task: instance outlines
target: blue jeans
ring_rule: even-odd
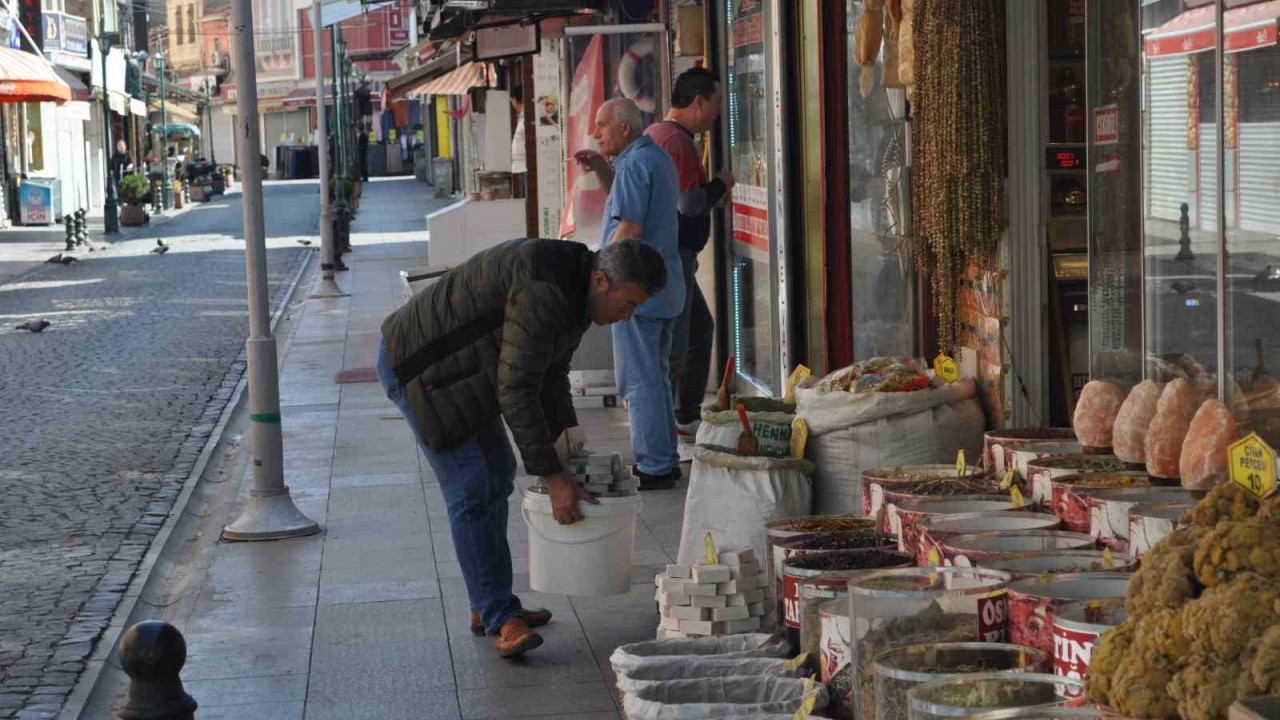
[[[697,281],[698,254],[690,248],[680,248],[683,265],[686,291],[683,309],[676,321],[671,356],[671,381],[675,394],[675,415],[677,423],[686,424],[700,420],[701,406],[706,395],[714,334],[714,322],[703,294]]]
[[[615,370],[619,395],[629,402],[631,444],[635,454],[637,468],[643,473],[663,476],[679,466],[679,461],[670,372],[670,357],[676,320],[635,315],[630,321],[612,324]]]
[[[496,419],[471,438],[446,452],[436,452],[428,446],[418,428],[403,388],[396,377],[385,345],[380,345],[377,372],[388,398],[396,404],[407,420],[438,479],[447,507],[451,534],[466,585],[472,612],[479,613],[488,634],[496,634],[504,623],[521,613],[523,607],[512,591],[513,580],[512,561],[507,536],[509,497],[514,489],[516,461],[501,419]]]

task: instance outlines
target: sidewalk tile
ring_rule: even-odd
[[[396,692],[388,695],[377,695],[371,694],[354,699],[331,700],[321,693],[314,695],[307,704],[306,720],[457,720],[460,716],[456,695],[452,692],[420,693]]]
[[[612,694],[602,682],[591,682],[560,685],[481,689],[458,693],[464,720],[478,720],[490,718],[521,718],[547,715],[559,717],[569,713],[616,711],[616,705]]]
[[[302,701],[294,702],[274,702],[254,704],[221,705],[205,707],[202,703],[197,711],[198,720],[245,720],[249,718],[256,720],[303,720],[304,706]]]
[[[394,695],[450,691],[454,690],[454,676],[449,660],[447,635],[443,622],[443,611],[438,599],[319,606],[311,668],[310,696],[336,702],[351,701]]]

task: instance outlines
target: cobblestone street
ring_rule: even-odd
[[[65,701],[151,541],[159,529],[244,370],[242,350],[248,327],[240,195],[232,194],[195,208],[161,227],[143,231],[67,266],[44,264],[0,286],[0,504],[0,718],[53,718]],[[317,184],[274,183],[265,187],[269,275],[274,309],[313,251],[295,240],[315,236],[317,217]],[[45,318],[53,324],[40,335],[17,330],[13,326],[32,318]],[[159,237],[173,249],[165,255],[151,254]],[[50,245],[49,255],[61,251],[60,242]]]

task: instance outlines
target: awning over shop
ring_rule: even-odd
[[[130,114],[141,117],[146,117],[148,113],[146,105],[143,101],[131,97],[129,100]]]
[[[66,82],[61,79],[50,64],[42,57],[11,48],[0,47],[0,102],[43,102],[48,101],[62,103],[72,98],[72,91]]]
[[[495,80],[494,74],[487,63],[481,62],[472,62],[459,67],[445,75],[431,80],[426,81],[419,85],[405,90],[403,94],[416,95],[464,95],[469,90],[474,87],[492,84]]]
[[[153,132],[164,133],[167,137],[180,136],[191,136],[197,138],[201,136],[201,130],[196,126],[189,123],[178,122],[165,125],[158,124],[153,126]]]
[[[71,99],[77,101],[87,101],[90,97],[90,92],[88,86],[72,71],[60,66],[54,65],[53,69],[56,74],[61,80],[67,84],[71,92]]]
[[[1216,43],[1215,10],[1214,5],[1206,5],[1182,13],[1150,33],[1145,40],[1145,57],[1184,55],[1213,49]],[[1262,2],[1224,11],[1223,48],[1225,52],[1237,52],[1277,44],[1277,20],[1280,16],[1280,0]]]
[[[191,122],[199,122],[200,118],[196,112],[175,101],[171,100],[164,105],[164,109],[170,120],[176,119]],[[158,99],[153,99],[150,104],[150,108],[152,112],[159,112],[162,107]]]

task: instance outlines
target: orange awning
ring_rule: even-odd
[[[412,95],[465,95],[470,88],[491,84],[494,80],[494,74],[490,69],[488,64],[483,62],[471,62],[457,68],[442,76],[427,80],[419,85],[405,90],[403,94]]]
[[[0,103],[9,102],[41,102],[50,101],[60,103],[70,100],[72,96],[71,88],[56,73],[51,65],[42,57],[15,49],[0,47]]]

